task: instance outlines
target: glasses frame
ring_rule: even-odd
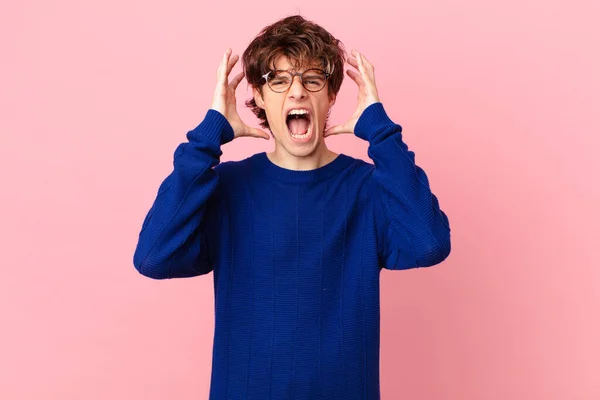
[[[299,76],[302,85],[307,91],[315,93],[321,91],[326,86],[331,74],[321,69],[317,68],[310,68],[302,72],[292,72],[292,70],[282,70],[278,69],[272,70],[263,75],[262,77],[269,88],[271,90],[276,93],[283,93],[290,89],[293,83],[295,76]],[[282,91],[277,91],[273,89],[269,83],[269,75],[274,72],[288,72],[291,76],[290,85],[286,89]],[[316,90],[310,90],[304,85],[303,76],[304,72],[305,73],[309,71],[318,71],[325,75],[325,83],[320,89]]]

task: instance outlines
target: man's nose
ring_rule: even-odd
[[[289,96],[292,98],[297,99],[301,99],[307,96],[307,92],[303,85],[302,86],[301,77],[297,75],[292,77],[292,83],[290,88],[289,89]]]

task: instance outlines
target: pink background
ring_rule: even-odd
[[[289,2],[107,1],[5,1],[0,7],[0,167],[1,195],[0,364],[0,399],[206,399],[210,377],[213,324],[212,275],[191,279],[154,281],[137,274],[131,261],[141,225],[163,179],[171,172],[174,149],[203,118],[211,101],[216,69],[226,46],[240,54],[262,27],[296,11],[327,28],[350,48],[361,50],[375,66],[381,99],[393,120],[404,127],[405,140],[416,155],[451,222],[453,251],[446,263],[429,269],[382,273],[382,308],[381,387],[383,399],[600,399],[600,260],[593,246],[599,246],[600,201],[598,148],[600,89],[599,29],[600,5],[596,0],[482,2],[477,0],[361,3],[312,1],[292,7]],[[225,146],[223,160],[240,159],[271,148],[274,142],[245,138]],[[331,122],[339,123],[354,111],[357,90],[346,76]],[[332,149],[365,159],[367,143],[349,135],[327,139]],[[243,81],[238,90],[240,104],[251,95]],[[242,117],[257,126],[250,112],[243,108]]]

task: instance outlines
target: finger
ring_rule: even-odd
[[[237,87],[241,81],[244,77],[244,72],[240,72],[239,74],[234,77],[230,83],[231,88],[235,91]]]
[[[229,59],[228,64],[226,75],[228,77],[231,72],[231,71],[239,59],[239,56],[236,54]]]
[[[219,81],[223,83],[227,82],[226,76],[227,78],[226,69],[226,68],[231,50],[229,47],[225,52],[222,58],[222,60],[217,73]]]
[[[361,54],[361,59],[364,65],[369,69],[374,69],[373,65],[371,64],[364,54]]]
[[[358,63],[356,59],[354,58],[348,58],[347,60],[348,64],[349,64],[355,68],[358,69]]]
[[[356,57],[358,64],[358,68],[361,73],[362,74],[366,75],[366,68],[363,61],[362,54],[361,54],[357,52],[357,56]]]
[[[362,76],[356,72],[352,70],[347,70],[346,72],[351,79],[355,81],[356,84],[360,87],[361,87],[366,84]]]
[[[351,52],[352,57],[349,57],[347,60],[350,64],[358,69],[358,61],[359,53],[356,49],[352,49]]]
[[[359,71],[362,78],[365,83],[368,82],[374,85],[375,83],[374,68],[366,59],[362,54],[356,52],[356,57]]]
[[[222,69],[223,71],[224,64],[225,66],[227,62],[229,49],[226,49],[226,50],[223,54],[221,62],[219,65],[218,69],[219,77],[221,73]]]
[[[352,49],[352,53],[355,57],[355,59],[349,59],[349,64],[356,68],[360,74],[363,78],[369,78],[369,80],[372,74],[372,70],[372,69],[369,70],[370,74],[369,72],[368,74],[367,67],[364,60],[364,56],[356,50]]]

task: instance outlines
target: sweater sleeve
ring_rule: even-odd
[[[175,150],[173,163],[174,169],[161,184],[153,204],[143,222],[133,259],[134,266],[142,275],[156,279],[164,279],[190,277],[209,273],[212,269],[207,239],[212,228],[207,225],[207,213],[213,212],[209,203],[218,183],[218,176],[213,168],[219,163],[222,152],[221,145],[233,140],[233,129],[224,116],[215,110],[209,109],[203,121],[186,135],[188,141],[180,144]]]
[[[427,176],[423,170],[415,164],[415,155],[402,140],[402,127],[389,119],[381,102],[377,102],[367,107],[356,124],[355,135],[369,142],[368,154],[375,166],[372,176],[375,209],[374,213],[379,233],[379,250],[381,267],[392,270],[431,266],[440,263],[448,257],[451,249],[449,220],[445,213],[441,210],[436,196],[431,192]]]

